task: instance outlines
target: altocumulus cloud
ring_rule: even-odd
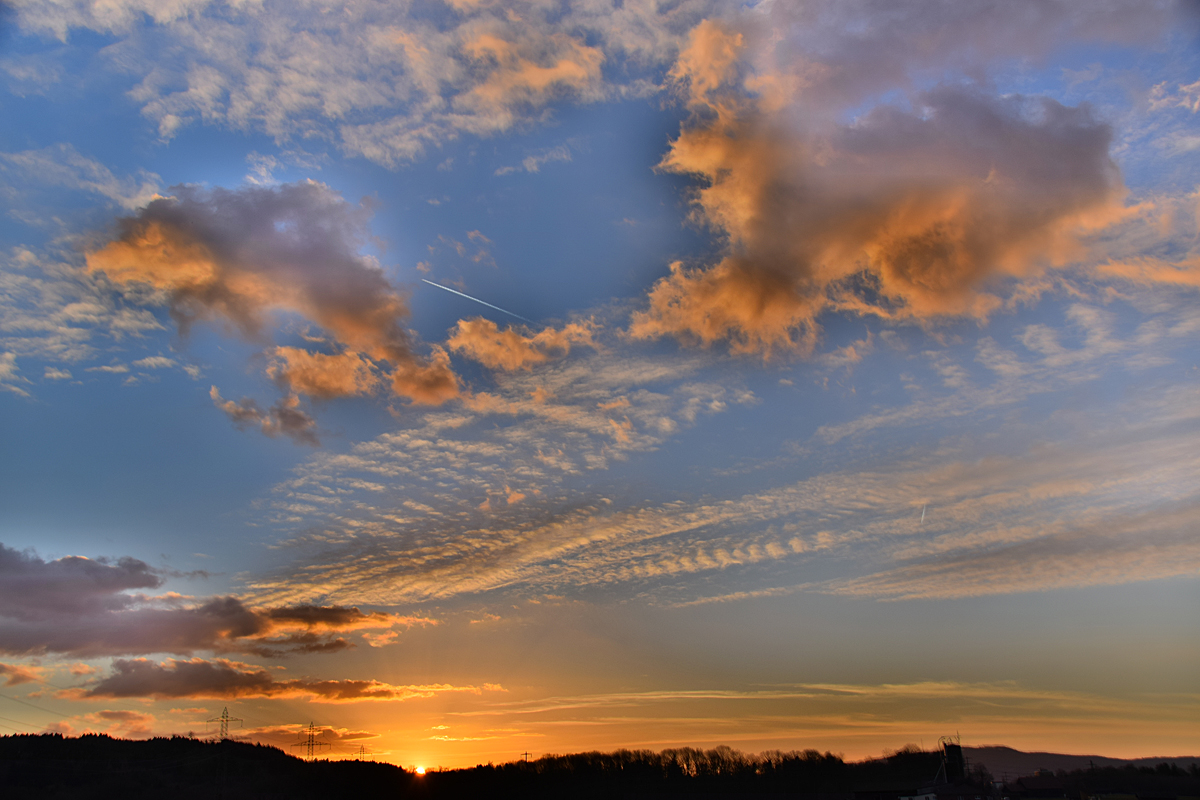
[[[50,561],[0,545],[0,652],[16,655],[58,654],[85,657],[128,655],[163,652],[189,655],[197,651],[242,652],[266,656],[335,651],[355,646],[344,634],[431,623],[431,619],[402,617],[341,606],[298,605],[253,609],[234,596],[216,597],[195,601],[173,594],[151,596],[137,590],[159,589],[165,579],[143,561],[127,557],[114,561],[70,556]],[[19,682],[28,677],[20,667],[2,670],[11,681]]]
[[[685,0],[665,8],[639,3],[594,3],[554,6],[519,0],[499,4],[456,1],[427,8],[362,0],[341,3],[335,16],[314,5],[278,2],[228,4],[204,0],[170,3],[122,0],[101,4],[80,0],[49,4],[17,3],[15,19],[23,31],[49,33],[65,41],[72,30],[89,29],[118,39],[123,74],[143,73],[132,96],[165,139],[196,120],[242,130],[261,130],[280,141],[312,137],[338,143],[343,151],[390,167],[419,158],[428,150],[463,134],[489,136],[543,120],[549,107],[562,102],[593,102],[624,93],[653,91],[644,75],[675,50],[677,38],[712,5],[708,0]],[[162,52],[179,53],[179,62],[159,57]],[[615,61],[628,68],[602,69]]]

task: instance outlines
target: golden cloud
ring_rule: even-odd
[[[269,374],[293,392],[323,398],[368,393],[375,383],[370,360],[392,364],[392,390],[421,404],[437,404],[457,396],[457,381],[442,353],[427,359],[417,354],[412,336],[401,323],[409,314],[407,303],[372,259],[358,252],[369,237],[367,208],[350,204],[324,184],[307,181],[273,187],[250,186],[235,191],[182,186],[173,188],[174,196],[156,198],[133,216],[119,219],[115,239],[87,254],[87,269],[125,287],[148,286],[162,295],[182,332],[201,319],[221,321],[245,338],[259,341],[273,311],[299,314],[327,330],[343,351],[334,356],[288,347],[274,348]]]
[[[996,278],[1023,278],[1079,255],[1078,234],[1120,218],[1123,189],[1117,168],[1107,154],[1112,132],[1085,107],[1068,107],[1042,97],[993,97],[974,87],[942,86],[912,97],[913,109],[880,105],[849,123],[801,125],[795,121],[803,107],[802,84],[794,83],[785,103],[787,81],[769,74],[739,78],[749,67],[737,63],[745,35],[708,21],[696,27],[671,73],[695,112],[659,165],[665,171],[694,176],[701,184],[693,194],[695,220],[719,232],[726,240],[726,254],[717,264],[689,269],[679,263],[650,290],[648,307],[634,314],[629,331],[636,338],[672,337],[704,345],[727,341],[734,351],[769,353],[777,349],[811,349],[819,329],[816,317],[827,308],[917,321],[943,316],[985,317],[1003,303],[988,287]],[[768,86],[772,91],[754,94],[746,86]]]
[[[493,369],[509,371],[530,370],[533,365],[542,363],[554,356],[566,356],[573,344],[593,346],[593,326],[589,323],[570,323],[559,329],[547,328],[532,336],[526,335],[511,327],[501,331],[495,323],[482,317],[468,320],[460,320],[447,341],[449,347]]]
[[[323,399],[366,394],[372,392],[378,383],[370,362],[359,354],[352,351],[331,355],[316,353],[293,347],[276,347],[271,352],[272,360],[267,369],[267,374],[282,384],[289,391]]]

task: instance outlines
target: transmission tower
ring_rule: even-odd
[[[230,718],[227,707],[225,707],[221,715],[206,721],[206,734],[207,732],[207,724],[213,722],[220,722],[220,740],[224,740],[228,739],[229,723],[232,721],[241,724],[244,720],[237,718]]]
[[[357,754],[358,760],[362,760],[366,755],[365,745],[361,745]]]
[[[311,760],[314,756],[314,750],[319,750],[320,747],[332,747],[329,743],[316,740],[320,731],[316,728],[314,723],[311,722],[307,729],[305,739],[292,745],[294,747],[302,747],[306,748],[306,757]]]

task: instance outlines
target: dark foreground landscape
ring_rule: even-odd
[[[0,795],[6,798],[261,798],[527,798],[800,797],[821,800],[1200,800],[1200,758],[1131,762],[1047,753],[1028,754],[1006,748],[920,750],[910,747],[883,758],[852,763],[816,750],[749,755],[727,748],[576,754],[418,775],[392,765],[367,761],[302,760],[273,747],[229,740],[209,741],[180,737],[133,741],[92,734],[74,738],[50,734],[0,736]],[[1042,762],[1045,768],[1026,774],[991,775],[985,757],[1004,767]],[[1088,764],[1085,768],[1053,770],[1055,763],[1075,764],[1079,758]]]

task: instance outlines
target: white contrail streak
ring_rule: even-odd
[[[924,505],[923,505],[921,521],[921,524],[923,524],[925,517],[926,506]]]
[[[531,324],[536,324],[531,320],[484,301],[461,292],[425,279],[420,279],[424,282],[432,286],[436,287],[481,304]]]

